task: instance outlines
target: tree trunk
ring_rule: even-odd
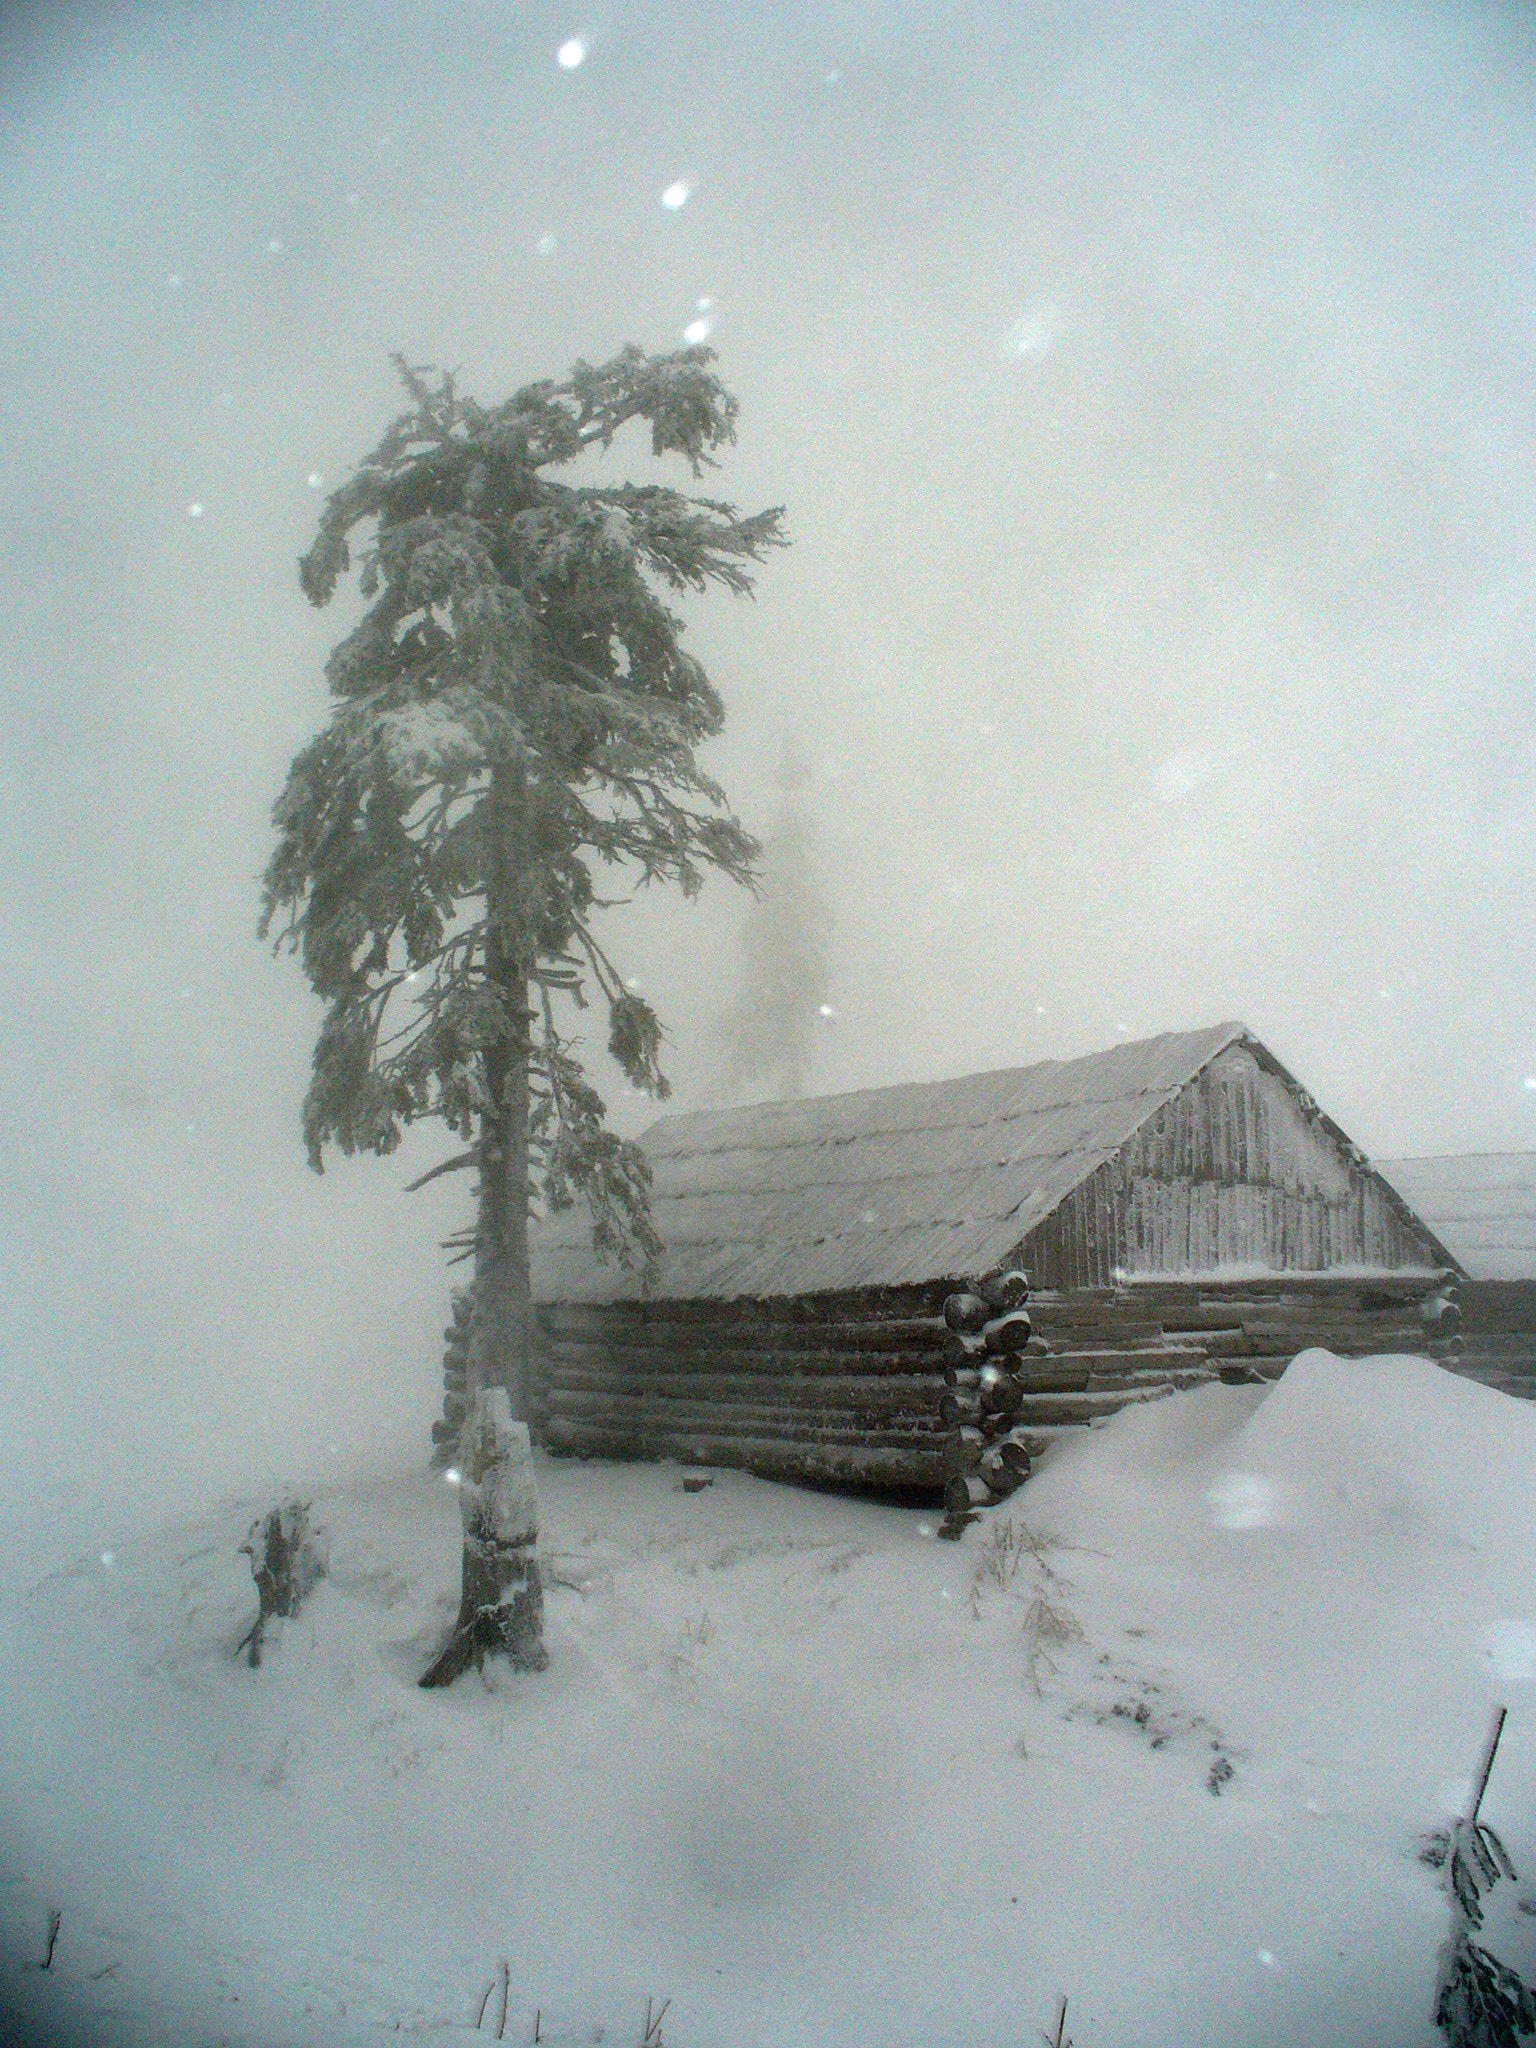
[[[487,1653],[505,1653],[518,1670],[541,1671],[550,1662],[543,1641],[543,1590],[536,1554],[537,1514],[528,1428],[512,1420],[503,1388],[479,1391],[466,1430],[460,1501],[464,1533],[460,1606],[453,1632],[420,1681],[426,1689],[450,1684],[473,1664],[478,1669]]]
[[[470,1389],[501,1387],[506,1391],[514,1419],[530,1422],[534,1387],[534,1328],[529,1271],[528,1210],[531,1017],[528,1006],[530,962],[525,934],[529,923],[526,815],[521,776],[506,767],[494,770],[490,806],[493,836],[491,871],[487,879],[487,975],[503,1002],[508,1034],[486,1049],[485,1077],[492,1106],[482,1116],[475,1292],[476,1308]]]

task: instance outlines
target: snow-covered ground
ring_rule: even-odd
[[[551,1669],[470,1676],[444,1694],[414,1683],[456,1605],[459,1523],[453,1490],[414,1472],[315,1495],[332,1571],[254,1672],[230,1654],[256,1610],[242,1539],[261,1501],[227,1503],[160,1532],[34,1563],[0,1604],[0,2039],[46,2044],[364,2042],[395,2033],[470,2040],[485,1989],[508,1962],[507,2040],[634,2046],[651,1999],[667,2048],[1021,2048],[1053,2025],[1061,1995],[1076,2048],[1292,2043],[1425,2048],[1446,1903],[1421,1841],[1464,1798],[1494,1699],[1511,1709],[1484,1809],[1520,1872],[1490,1898],[1489,1944],[1531,1978],[1536,1958],[1536,1409],[1407,1357],[1344,1362],[1307,1352],[1271,1390],[1207,1388],[1144,1407],[1055,1449],[1023,1492],[953,1545],[934,1540],[934,1515],[724,1475],[688,1494],[675,1467],[539,1462]]]

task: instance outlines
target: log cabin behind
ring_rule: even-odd
[[[1502,1390],[1536,1399],[1536,1153],[1516,1151],[1402,1159],[1383,1163],[1380,1170],[1451,1251],[1467,1276],[1457,1295],[1463,1316],[1458,1369]]]
[[[653,1215],[664,1253],[652,1275],[595,1265],[579,1211],[552,1218],[536,1232],[533,1279],[546,1352],[540,1422],[551,1451],[670,1456],[799,1478],[937,1487],[944,1470],[942,1303],[952,1288],[1012,1264],[1028,1269],[1037,1341],[1024,1363],[1026,1423],[1042,1435],[1093,1421],[1130,1401],[1213,1378],[1273,1377],[1299,1348],[1321,1342],[1342,1353],[1427,1348],[1421,1311],[1459,1268],[1447,1249],[1246,1026],[1230,1023],[1003,1072],[660,1119],[641,1140],[654,1172]]]

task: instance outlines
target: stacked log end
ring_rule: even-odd
[[[954,1541],[982,1509],[1009,1497],[1029,1475],[1032,1460],[1020,1418],[1026,1404],[1023,1358],[1042,1349],[1025,1306],[1029,1296],[1028,1275],[1016,1268],[990,1275],[947,1296],[943,1311],[946,1328],[944,1376],[941,1416],[950,1431],[945,1450],[944,1521],[938,1533]]]

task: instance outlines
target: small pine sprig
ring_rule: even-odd
[[[1483,1894],[1503,1878],[1515,1879],[1515,1867],[1497,1831],[1479,1819],[1479,1809],[1492,1769],[1505,1717],[1504,1707],[1494,1708],[1472,1799],[1466,1814],[1457,1818],[1446,1836],[1433,1841],[1434,1863],[1444,1869],[1451,1902],[1451,1928],[1442,1950],[1434,2016],[1450,2048],[1519,2048],[1521,2038],[1536,2033],[1536,1992],[1511,1968],[1471,1937],[1483,1924]]]
[[[1452,2048],[1516,2048],[1536,2030],[1536,1996],[1514,1970],[1464,1934],[1453,1943],[1444,1967],[1434,2017]]]

